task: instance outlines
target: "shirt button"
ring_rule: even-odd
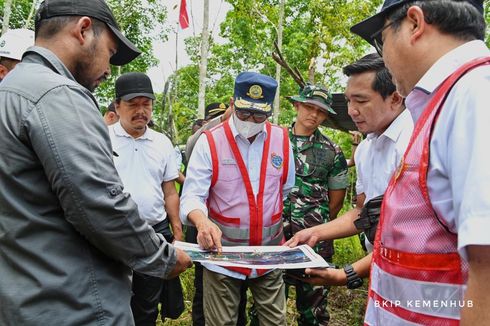
[[[137,147],[135,150],[136,151],[138,151]]]
[[[111,189],[110,192],[111,195],[114,196],[117,194],[117,190],[115,189]]]

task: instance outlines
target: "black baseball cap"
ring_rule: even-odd
[[[371,36],[375,33],[383,28],[387,15],[395,9],[407,3],[413,2],[416,0],[386,0],[383,4],[382,9],[378,13],[355,25],[350,28],[351,32],[357,34],[368,42],[372,45],[374,45],[374,42]],[[457,2],[467,2],[473,5],[479,12],[483,14],[483,0],[450,0]],[[424,0],[429,1],[431,0]]]
[[[146,74],[139,72],[131,72],[122,75],[117,79],[115,85],[116,99],[121,99],[124,101],[128,101],[136,97],[140,97],[140,96],[149,98],[153,100],[155,99],[154,93],[152,88],[152,84],[150,78]]]
[[[110,58],[110,63],[114,65],[123,65],[129,63],[138,56],[141,52],[137,47],[122,34],[110,8],[104,0],[44,0],[41,4],[36,14],[35,23],[36,31],[40,22],[45,19],[62,16],[86,16],[94,18],[106,24],[118,40],[118,51]]]

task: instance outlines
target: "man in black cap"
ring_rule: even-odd
[[[36,44],[26,52],[23,59],[0,85],[0,134],[2,138],[0,166],[0,325],[130,325],[134,323],[130,309],[130,280],[131,270],[157,277],[173,277],[189,267],[191,262],[189,257],[169,244],[139,216],[137,206],[127,193],[123,193],[123,186],[114,166],[108,132],[99,112],[97,103],[91,92],[109,73],[109,63],[123,65],[136,57],[139,52],[120,32],[108,5],[102,0],[71,1],[65,0],[45,0],[36,15]]]
[[[245,72],[238,75],[235,81],[234,98],[232,104],[234,108],[232,116],[221,124],[202,135],[197,142],[189,163],[181,201],[181,221],[195,225],[198,231],[197,240],[200,246],[206,249],[214,248],[221,252],[222,246],[275,245],[283,242],[282,215],[282,201],[294,184],[294,161],[286,130],[270,124],[267,119],[272,113],[272,104],[277,86],[276,81],[271,77],[256,73]],[[261,325],[286,325],[286,309],[282,271],[240,268],[227,268],[203,263],[204,313],[207,325],[236,325],[237,321],[241,294],[240,290],[244,283],[251,289]]]
[[[176,164],[173,146],[169,138],[163,134],[151,129],[147,125],[151,119],[153,106],[154,94],[151,81],[146,74],[138,72],[132,72],[121,75],[116,81],[115,86],[116,97],[115,104],[116,112],[120,118],[118,122],[109,127],[109,133],[113,149],[118,155],[114,157],[114,162],[125,189],[132,197],[137,204],[140,215],[156,232],[162,234],[170,243],[174,240],[183,241],[182,227],[179,216],[179,197],[175,187],[174,180],[178,178],[179,168]],[[155,325],[158,314],[158,304],[162,287],[167,285],[159,278],[135,271],[133,275],[133,296],[131,300],[131,307],[136,325]],[[174,293],[176,303],[179,293]],[[170,281],[180,282],[178,278]]]
[[[490,284],[487,279],[490,272],[490,239],[487,234],[490,224],[490,171],[487,166],[488,158],[488,131],[490,92],[490,52],[484,42],[485,28],[482,0],[462,1],[435,0],[427,1],[387,0],[378,14],[354,26],[351,30],[375,46],[396,81],[398,90],[406,99],[406,105],[416,123],[413,134],[402,162],[386,191],[374,247],[369,298],[365,322],[370,325],[439,324],[490,325]]]

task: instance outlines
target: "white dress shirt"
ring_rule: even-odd
[[[140,216],[147,221],[150,225],[154,225],[166,219],[166,212],[164,206],[165,202],[162,187],[162,183],[176,179],[178,176],[178,168],[176,164],[175,153],[174,149],[170,141],[166,136],[151,129],[147,128],[146,132],[140,137],[135,139],[125,131],[119,121],[116,124],[109,126],[109,132],[111,139],[113,150],[118,156],[114,155],[114,160],[115,166],[123,183],[125,191],[130,193],[133,200],[137,203]]]
[[[209,144],[205,135],[202,134],[194,147],[187,169],[186,182],[185,180],[181,200],[180,218],[183,224],[190,224],[187,218],[188,214],[195,209],[200,209],[207,217],[208,211],[206,206],[212,175],[212,163]],[[261,165],[264,145],[267,134],[265,129],[256,136],[255,140],[251,143],[245,138],[239,135],[233,122],[234,116],[229,119],[232,134],[236,141],[250,178],[254,194],[257,195],[259,186]],[[283,187],[283,196],[285,199],[295,183],[295,168],[291,144],[289,147],[289,164],[287,180]],[[230,271],[222,267],[209,264],[203,264],[207,269],[236,278],[245,279],[244,275]],[[254,272],[251,277],[256,276]]]
[[[355,153],[355,158],[357,175],[356,190],[357,194],[364,194],[366,196],[365,203],[371,199],[380,195],[384,194],[392,175],[398,166],[408,145],[413,129],[413,122],[409,110],[404,110],[390,125],[380,136],[373,133],[369,134],[359,145]]]
[[[356,169],[357,175],[356,190],[357,194],[365,194],[365,199],[364,204],[369,200],[385,193],[387,187],[392,175],[396,170],[404,154],[413,131],[413,121],[409,111],[404,109],[398,116],[382,134],[378,135],[371,133],[359,144],[355,154]],[[366,239],[365,243],[369,253],[373,248],[372,244]]]
[[[466,258],[466,245],[490,245],[490,237],[487,232],[490,228],[490,170],[487,165],[490,158],[489,146],[487,141],[490,119],[490,66],[486,65],[470,71],[458,81],[449,94],[434,129],[430,144],[430,162],[427,181],[431,202],[438,216],[444,220],[451,231],[458,234],[458,249],[462,257]],[[416,121],[443,81],[459,67],[473,59],[490,55],[490,51],[482,41],[472,41],[462,45],[443,56],[429,69],[406,99],[407,107]]]

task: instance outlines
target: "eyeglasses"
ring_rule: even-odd
[[[253,112],[242,110],[236,110],[236,114],[237,116],[240,120],[245,121],[251,116],[253,117],[254,122],[259,123],[260,123],[264,122],[267,118],[268,117],[267,114],[263,113]]]
[[[395,21],[393,21],[388,24],[384,26],[379,30],[371,35],[370,37],[373,41],[374,46],[378,54],[382,57],[383,53],[383,47],[382,32],[394,24]]]

